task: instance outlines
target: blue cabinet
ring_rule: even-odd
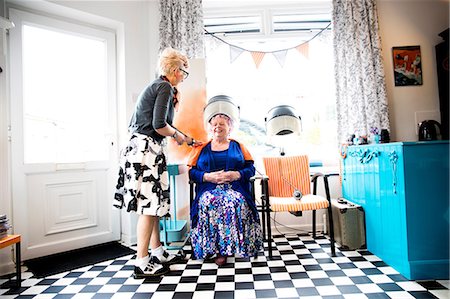
[[[433,141],[431,142],[401,142],[369,145],[349,146],[343,160],[342,185],[344,197],[364,207],[366,218],[366,229],[367,249],[409,279],[449,279],[449,141]]]

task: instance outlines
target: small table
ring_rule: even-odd
[[[20,250],[21,235],[8,235],[0,239],[0,249],[10,246],[14,244],[16,245],[16,251],[15,249],[16,259],[16,287],[20,288],[21,286],[21,248]]]

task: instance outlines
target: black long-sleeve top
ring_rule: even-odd
[[[157,133],[156,129],[162,128],[168,124],[172,124],[174,113],[174,105],[173,101],[175,90],[162,76],[156,79],[142,91],[137,100],[134,112],[131,118],[129,126],[129,130],[132,134],[136,132],[142,134],[152,137],[156,142],[160,142],[166,137]]]

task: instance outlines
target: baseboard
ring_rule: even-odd
[[[11,260],[7,261],[4,257],[4,255],[1,255],[0,262],[0,276],[4,276],[13,273],[15,274],[15,263],[12,261]]]
[[[272,224],[271,228],[272,232],[272,235],[276,235],[280,233],[283,234],[297,234],[308,233],[312,233],[312,226],[311,224],[307,224],[293,225],[292,224],[286,225],[276,225],[276,226]],[[324,231],[323,227],[323,223],[319,222],[315,225],[317,225],[317,233],[321,233]]]
[[[121,237],[121,243],[126,246],[131,246],[137,244],[137,237],[134,233],[134,235],[123,234],[122,232]]]

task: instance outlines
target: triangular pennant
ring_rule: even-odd
[[[296,47],[296,48],[305,58],[309,59],[309,44],[307,43],[303,43]]]
[[[253,52],[252,50],[251,54],[255,64],[256,68],[259,68],[259,66],[264,57],[266,53],[264,52]]]
[[[235,47],[231,45],[230,46],[230,63],[233,63],[239,56],[244,50],[241,48]]]
[[[282,67],[284,67],[285,60],[287,55],[287,50],[283,50],[279,51],[272,52],[272,54],[273,54],[280,65]]]
[[[216,51],[220,46],[224,45],[224,43],[218,39],[211,35],[207,35],[204,39],[204,44],[207,52],[208,51]]]

